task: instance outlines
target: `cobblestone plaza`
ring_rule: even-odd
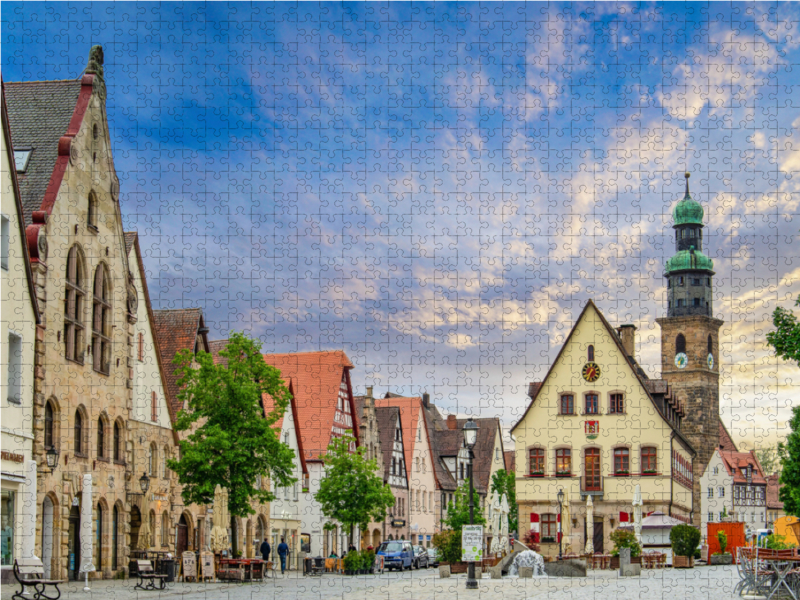
[[[645,570],[640,577],[620,578],[616,571],[590,571],[588,578],[543,578],[523,579],[507,577],[500,580],[482,578],[477,591],[466,591],[464,574],[441,580],[436,569],[378,575],[347,577],[333,574],[311,578],[292,573],[261,584],[173,584],[163,592],[145,592],[133,590],[135,580],[96,581],[91,583],[91,592],[82,592],[83,583],[71,582],[62,588],[64,599],[142,600],[146,598],[154,600],[185,598],[193,600],[227,600],[272,599],[288,600],[381,599],[451,599],[456,600],[499,598],[506,600],[540,599],[555,600],[602,600],[631,599],[668,600],[701,599],[726,600],[739,598],[732,593],[738,579],[735,566],[683,569]],[[3,586],[2,600],[11,598],[14,587]]]

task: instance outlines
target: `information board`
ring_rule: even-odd
[[[214,554],[210,552],[201,552],[201,556],[202,578],[215,578],[215,565]]]
[[[196,557],[194,552],[185,551],[182,556],[182,565],[184,582],[188,579],[195,581],[197,577],[197,572]]]
[[[467,562],[481,562],[483,555],[483,525],[464,525],[462,528],[462,561]]]

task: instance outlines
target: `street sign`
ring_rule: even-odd
[[[462,528],[462,561],[467,562],[481,562],[483,555],[483,525],[464,525]]]

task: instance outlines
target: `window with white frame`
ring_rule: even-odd
[[[719,512],[719,521],[722,522],[723,518],[724,512]]]
[[[713,469],[713,473],[714,475],[718,475],[719,473],[719,467],[717,466],[716,465]]]
[[[707,497],[709,498],[713,498],[713,489],[712,487],[708,487],[707,490]]]
[[[8,359],[7,370],[8,396],[7,398],[10,403],[20,404],[22,399],[21,395],[22,377],[22,338],[14,332],[9,331],[8,338]]]
[[[718,489],[718,497],[721,498],[725,497],[725,489],[723,486],[719,486]]]
[[[707,519],[708,522],[713,522],[713,512],[708,512]]]

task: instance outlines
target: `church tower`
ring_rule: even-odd
[[[662,378],[668,382],[675,396],[683,403],[685,412],[681,430],[697,452],[693,470],[693,507],[695,524],[700,524],[700,479],[714,451],[719,445],[719,331],[724,321],[713,317],[713,261],[703,253],[703,207],[692,198],[689,189],[689,173],[685,173],[686,187],[684,198],[673,209],[673,228],[675,232],[675,254],[667,261],[664,275],[667,279],[668,297],[667,316],[657,319],[661,329]]]

